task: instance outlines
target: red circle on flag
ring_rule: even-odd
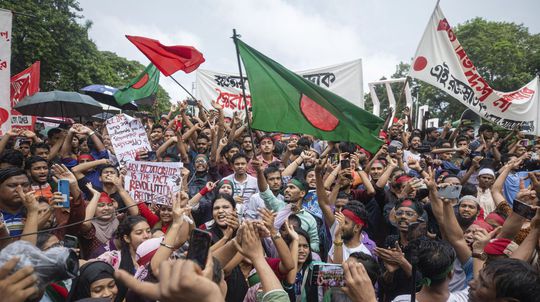
[[[339,125],[339,120],[335,116],[313,100],[305,95],[302,94],[300,102],[300,107],[303,114],[311,125],[318,129],[325,131],[332,131]]]
[[[427,60],[425,57],[421,56],[420,56],[418,57],[417,57],[414,63],[413,67],[415,71],[420,71],[424,69],[427,65]]]
[[[145,73],[143,77],[141,79],[131,86],[131,87],[135,89],[139,89],[145,85],[148,81],[149,77],[147,73]]]

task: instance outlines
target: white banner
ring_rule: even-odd
[[[119,163],[123,166],[127,162],[136,160],[135,159],[137,152],[145,150],[150,151],[151,147],[144,127],[139,120],[130,117],[124,114],[120,114],[111,118],[106,121],[107,130],[114,150]]]
[[[183,164],[179,162],[158,162],[136,161],[132,161],[125,164],[127,171],[125,177],[124,186],[126,191],[131,195],[135,202],[143,202],[170,205],[172,193],[180,192],[182,181],[181,173]]]
[[[538,92],[540,81],[537,77],[519,90],[507,93],[496,91],[482,78],[466,53],[440,9],[437,5],[419,45],[410,72],[411,76],[434,86],[444,91],[464,104],[483,118],[510,130],[520,124],[523,130],[540,136],[538,124],[540,117],[540,109],[539,105],[540,97]]]
[[[11,67],[10,63],[11,53],[12,27],[12,12],[8,10],[0,9],[0,135],[4,135],[11,127],[11,119],[10,115],[11,107],[10,91],[11,85],[11,75],[10,71]]]
[[[248,106],[251,106],[249,92],[249,84],[244,74],[244,79],[240,79],[239,74],[231,74],[223,73],[207,70],[198,69],[196,76],[196,86],[197,96],[206,108],[212,108],[211,101],[215,101],[224,106],[225,116],[232,116],[233,112],[239,110],[244,110],[241,87],[242,83],[246,84],[246,90]],[[362,62],[360,58],[358,60],[321,68],[313,69],[297,72],[300,75],[316,84],[333,92],[361,108],[363,108],[363,95]]]

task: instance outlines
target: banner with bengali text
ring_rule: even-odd
[[[423,81],[440,89],[456,99],[485,119],[507,129],[512,129],[519,125],[522,130],[533,134],[540,135],[539,123],[540,119],[540,95],[538,91],[540,87],[540,81],[537,76],[530,82],[518,90],[510,92],[502,92],[494,90],[480,74],[460,43],[438,5],[434,11],[418,47],[410,72],[410,76]]]
[[[198,69],[196,75],[196,86],[197,96],[202,102],[205,108],[212,108],[211,102],[215,101],[223,106],[226,116],[232,116],[234,111],[243,110],[245,109],[242,97],[242,85],[245,85],[246,89],[248,107],[251,107],[251,99],[249,95],[249,84],[245,74],[242,80],[238,74],[224,73],[201,69]],[[297,72],[300,75],[316,84],[337,94],[363,109],[363,94],[362,63],[361,59],[321,68],[313,69]]]
[[[0,9],[0,135],[4,135],[11,127],[10,111],[11,109],[10,93],[11,63],[11,48],[12,26],[12,12],[4,9]]]

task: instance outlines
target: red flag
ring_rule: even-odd
[[[205,60],[202,54],[192,46],[183,46],[179,45],[175,46],[167,46],[163,45],[157,40],[143,37],[126,35],[127,39],[131,41],[165,76],[169,76],[180,70],[189,73],[197,69]]]
[[[39,92],[40,76],[40,61],[35,61],[30,67],[11,77],[11,87],[10,91],[11,101],[11,108],[13,107],[26,96],[30,96],[38,92]],[[22,128],[30,130],[33,130],[36,121],[36,117],[32,116],[21,115],[18,111],[11,109],[12,120],[12,124],[13,128]]]

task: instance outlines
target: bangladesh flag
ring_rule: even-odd
[[[374,154],[383,143],[378,137],[380,129],[384,123],[382,119],[356,106],[339,96],[290,71],[238,39],[235,39],[248,77],[251,97],[253,115],[252,128],[270,132],[275,131],[287,133],[302,133],[309,134],[324,140],[353,142]]]
[[[124,105],[133,101],[138,101],[146,99],[154,96],[157,92],[159,84],[159,76],[160,72],[153,64],[149,64],[144,71],[132,80],[126,85],[118,89],[118,91],[113,95],[119,105]]]

